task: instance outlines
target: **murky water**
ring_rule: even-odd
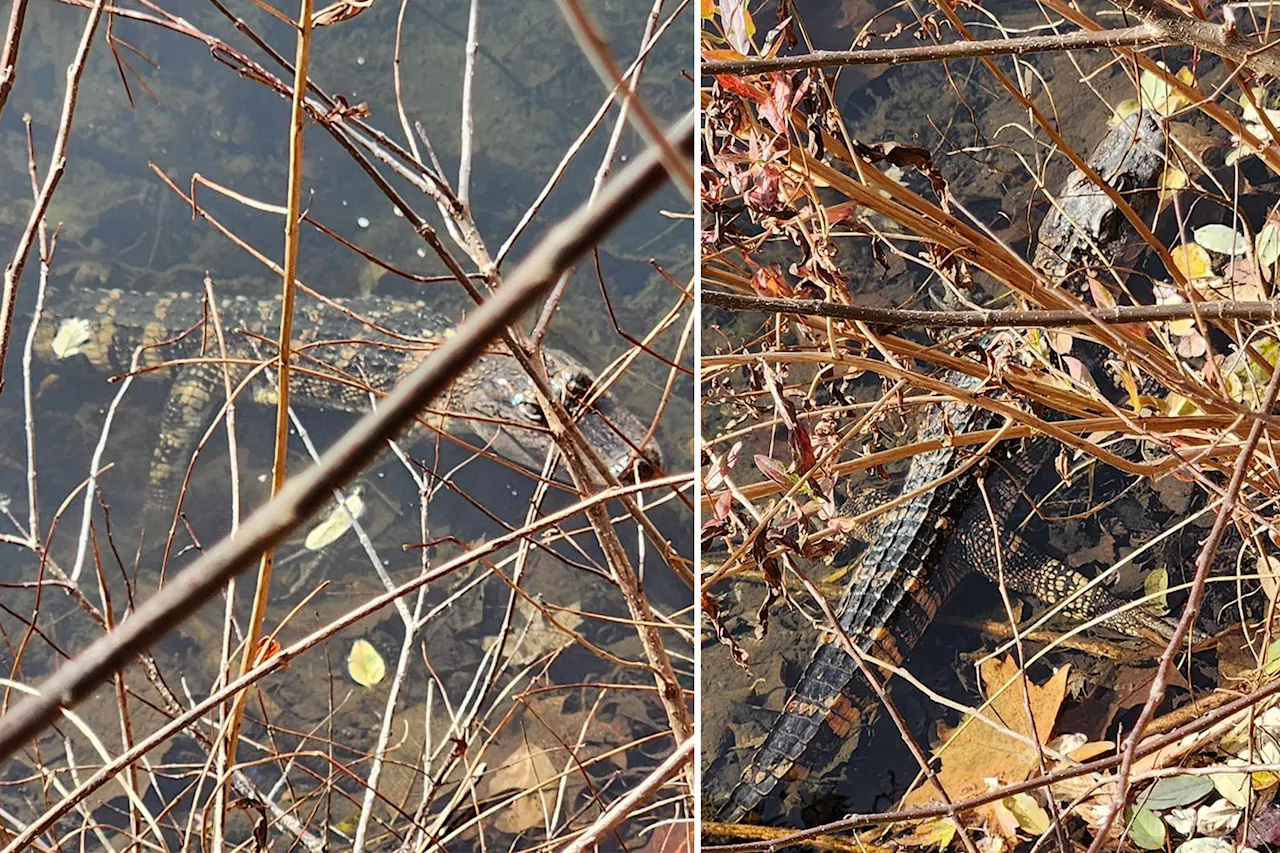
[[[203,220],[153,174],[153,164],[186,193],[195,173],[255,200],[281,205],[286,184],[288,101],[218,61],[204,43],[155,24],[121,17],[113,24],[114,56],[102,29],[84,78],[65,177],[47,219],[59,228],[49,284],[57,289],[116,288],[150,294],[202,291],[206,272],[220,295],[270,298],[279,278]],[[492,254],[497,252],[603,98],[603,89],[552,2],[484,4],[475,82],[472,211]],[[338,766],[368,767],[350,749],[371,750],[388,688],[356,688],[345,671],[352,639],[365,636],[393,667],[406,629],[390,608],[322,644],[267,681],[252,704],[246,736],[261,745],[272,720],[272,750],[326,751],[335,743],[349,751],[331,761],[308,757],[289,773],[298,798],[332,775],[351,796],[327,804],[314,829],[351,819],[363,792]],[[396,459],[387,454],[365,481],[366,525],[390,577],[398,582],[522,521],[536,483],[525,473],[482,459],[460,468],[430,501],[425,535],[420,526],[418,487]],[[461,593],[419,636],[400,701],[399,753],[382,794],[413,813],[424,780],[412,770],[428,736],[444,739],[441,690],[459,704],[506,607],[509,587],[479,565],[432,586],[426,608]],[[119,386],[74,360],[36,367],[33,405],[43,533],[64,502],[67,510],[50,541],[54,560],[74,564],[83,500],[67,501],[89,470],[91,454]],[[15,89],[0,120],[4,202],[0,207],[0,234],[14,247],[31,207],[22,116],[30,113],[40,168],[44,170],[61,106],[63,71],[81,31],[83,9],[43,2],[30,9]],[[118,406],[99,485],[110,515],[96,508],[93,522],[116,615],[155,588],[157,567],[150,550],[136,564],[140,513],[165,383],[135,383]],[[332,138],[313,123],[306,132],[305,203],[311,216],[386,264],[420,276],[439,276],[446,269]],[[651,259],[681,283],[692,270],[690,222],[661,212],[688,210],[680,195],[666,190],[599,247],[598,267],[619,325],[639,339],[679,301],[679,293],[652,268]],[[410,5],[403,23],[402,98],[409,122],[420,122],[446,174],[456,177],[467,4]],[[382,0],[355,20],[315,33],[311,78],[327,92],[370,107],[370,122],[404,145],[391,79],[398,3]],[[382,589],[364,550],[348,535],[317,555],[294,541],[281,549],[267,629],[271,630],[307,595],[315,594],[277,635],[286,645]],[[594,644],[628,659],[640,654],[633,630],[612,620],[628,613],[612,583],[597,575],[603,559],[587,534],[533,557],[524,588],[550,606],[584,612],[587,620],[556,610]],[[454,282],[416,282],[375,265],[305,225],[298,277],[329,296],[428,300],[434,311],[457,319],[470,303]],[[566,687],[527,702],[544,718],[563,714],[596,742],[650,736],[666,727],[655,700],[622,691],[620,700],[591,689]],[[20,352],[37,290],[38,258],[33,251],[25,276],[0,408],[0,488],[18,525],[27,521]],[[609,317],[593,265],[578,270],[548,340],[598,372],[629,348]],[[208,545],[226,532],[229,521],[226,436],[218,430],[200,459],[171,571],[190,561],[192,540]],[[224,605],[219,600],[162,645],[159,660],[173,689],[201,696],[213,681]],[[661,122],[674,121],[693,103],[688,81],[690,14],[688,10],[650,56],[642,96]],[[611,124],[593,135],[502,265],[508,271],[555,221],[586,199]],[[198,187],[199,202],[250,246],[278,261],[282,243],[282,219]],[[237,410],[240,475],[249,504],[260,498],[271,457],[272,412],[243,404]],[[693,386],[680,374],[655,432],[668,470],[688,470]],[[657,412],[670,368],[643,354],[613,389],[641,419]],[[163,10],[236,47],[273,74],[289,77],[207,3],[177,0]],[[543,685],[636,681],[600,654],[565,651],[540,676]],[[46,593],[40,623],[63,649],[73,653],[101,631],[61,595]],[[610,1],[591,8],[624,66],[634,57],[648,8]],[[522,610],[527,645],[497,687],[574,638]],[[689,607],[691,593],[645,545],[646,588],[663,614]],[[294,55],[290,29],[249,3],[234,10],[284,55]],[[676,499],[652,514],[664,534],[689,557],[691,514]],[[454,444],[426,441],[413,451],[429,470],[444,477],[470,455]],[[592,767],[590,777],[619,785],[642,755],[662,755],[670,740]],[[0,581],[32,581],[38,568],[30,552],[6,544],[0,552]],[[316,445],[326,447],[352,420],[298,409]],[[518,748],[532,721],[502,725],[484,760],[495,766]],[[104,690],[83,708],[102,732],[115,730],[114,697]],[[23,679],[36,682],[57,660],[43,643],[22,656]],[[105,790],[89,804],[104,822],[127,826],[118,792]],[[398,177],[391,182],[443,234],[435,205]],[[679,320],[651,348],[691,365],[689,351],[678,356]],[[268,763],[250,773],[263,786],[283,777],[283,765]],[[639,537],[633,522],[618,527],[636,562]],[[201,761],[193,743],[179,741],[169,758]],[[89,553],[82,581],[95,605],[94,558]],[[624,161],[643,147],[629,130],[620,147]],[[690,678],[689,647],[672,634],[671,642]],[[154,728],[156,714],[138,710],[139,729]],[[308,464],[295,438],[291,471]],[[251,582],[239,584],[243,626]],[[547,512],[570,499],[553,487]],[[22,625],[2,616],[8,637],[20,636]],[[150,547],[160,534],[153,519],[144,534]],[[259,758],[263,751],[253,744],[240,757]],[[401,550],[426,538],[430,549]]]

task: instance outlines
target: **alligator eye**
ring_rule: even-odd
[[[542,425],[546,425],[546,419],[541,407],[535,400],[527,398],[522,394],[517,394],[512,399],[512,404],[521,417],[530,422]]]

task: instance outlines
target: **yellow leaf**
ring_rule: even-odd
[[[1197,331],[1194,318],[1186,318],[1166,322],[1168,333],[1176,337],[1184,337],[1192,334]],[[1156,286],[1156,304],[1161,305],[1178,305],[1185,304],[1186,300],[1176,291],[1169,287]],[[1174,263],[1186,274],[1186,269],[1182,266],[1193,252],[1185,252],[1180,256],[1177,251],[1184,247],[1178,247],[1173,250]],[[1199,246],[1193,246],[1194,250]]]
[[[1147,574],[1143,579],[1144,589],[1148,602],[1162,611],[1166,610],[1168,605],[1167,596],[1169,577],[1167,567],[1159,566]]]
[[[1212,774],[1210,777],[1219,794],[1230,803],[1240,809],[1248,808],[1251,785],[1249,773],[1223,773],[1221,774]]]
[[[1193,243],[1188,245],[1179,245],[1170,251],[1175,265],[1183,274],[1188,279],[1204,278],[1212,276],[1209,255],[1203,247]]]
[[[1280,783],[1280,776],[1272,771],[1256,771],[1251,774],[1252,780],[1251,784],[1254,790],[1265,790],[1273,787]]]
[[[917,824],[909,834],[894,838],[894,846],[913,847],[936,847],[940,851],[944,850],[952,844],[957,832],[957,826],[951,819],[943,817],[925,819]]]
[[[1163,401],[1163,407],[1166,413],[1171,416],[1189,416],[1203,413],[1203,410],[1190,400],[1184,396],[1174,393],[1170,393]]]
[[[347,660],[348,672],[355,681],[362,686],[371,688],[379,683],[384,679],[386,672],[385,663],[375,647],[365,639],[359,639],[353,644]]]
[[[1163,190],[1174,191],[1183,189],[1188,185],[1189,181],[1188,175],[1182,169],[1172,166],[1168,166],[1163,172],[1160,185]]]
[[[329,516],[309,531],[304,541],[304,546],[309,550],[318,551],[335,541],[351,528],[355,520],[363,514],[365,506],[359,491],[357,490],[346,498],[342,505],[336,506]]]
[[[1269,380],[1269,372],[1264,372],[1251,355],[1243,351],[1238,351],[1231,354],[1223,363],[1221,370],[1229,396],[1235,401],[1255,406],[1260,402],[1259,395]],[[1268,365],[1274,366],[1280,353],[1280,342],[1270,336],[1253,339],[1252,347]]]
[[[1136,113],[1141,109],[1141,105],[1137,99],[1127,99],[1120,102],[1115,109],[1115,115],[1107,122],[1112,126],[1117,126],[1119,122]]]
[[[1045,810],[1029,793],[1018,793],[1003,799],[1003,805],[1015,817],[1019,828],[1031,835],[1038,836],[1047,831],[1051,825],[1049,816]]]
[[[1147,71],[1143,71],[1140,77],[1140,89],[1142,104],[1164,116],[1168,117],[1188,104],[1189,100],[1160,74]],[[1183,85],[1194,86],[1194,77],[1189,68],[1183,67],[1175,76]],[[1163,63],[1159,63],[1162,70],[1166,68]]]

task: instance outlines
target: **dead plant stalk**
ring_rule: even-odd
[[[386,438],[407,426],[420,408],[437,395],[474,360],[497,330],[512,322],[544,292],[563,264],[571,262],[628,214],[663,182],[665,174],[655,153],[648,150],[612,182],[604,200],[592,209],[582,209],[555,227],[525,261],[508,277],[505,285],[388,396],[382,408],[365,416],[322,457],[322,463],[294,476],[272,501],[247,518],[236,537],[219,542],[119,625],[118,630],[99,639],[43,683],[39,696],[22,700],[0,719],[0,758],[11,756],[22,744],[56,719],[61,709],[76,704],[139,651],[149,646],[221,589],[228,578],[310,516],[327,501],[333,490],[365,466],[381,448]],[[672,132],[672,140],[692,157],[693,121],[688,116]],[[672,679],[663,693],[668,702],[678,697],[679,689]],[[665,681],[670,672],[669,663],[654,674]],[[675,712],[687,723],[687,715],[682,708]]]
[[[61,115],[50,156],[49,169],[16,247],[12,258],[5,268],[3,290],[0,294],[0,392],[4,385],[4,369],[16,304],[18,286],[33,242],[66,169],[69,140],[79,94],[80,84],[93,40],[105,6],[104,0],[93,0],[76,52],[65,73],[66,86]],[[10,19],[10,34],[13,38],[14,50],[12,58],[16,62],[16,31],[11,29],[22,22],[16,3]],[[6,40],[6,54],[10,44]]]

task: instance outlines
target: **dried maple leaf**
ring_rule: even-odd
[[[1025,780],[1039,765],[1039,751],[1031,744],[996,729],[979,719],[968,719],[938,751],[942,764],[937,778],[953,801],[967,799],[991,790],[993,782],[1001,786]],[[1065,697],[1070,667],[1062,667],[1044,686],[1026,682],[1024,694],[1023,675],[1011,657],[984,662],[980,670],[986,693],[991,698],[983,710],[983,716],[1000,722],[1008,729],[1041,744],[1048,742]],[[938,790],[931,784],[926,783],[907,794],[906,806],[926,805],[939,800]],[[976,812],[982,822],[994,827],[1001,822],[989,806]],[[1028,720],[1026,694],[1030,695],[1030,706],[1035,725]]]

